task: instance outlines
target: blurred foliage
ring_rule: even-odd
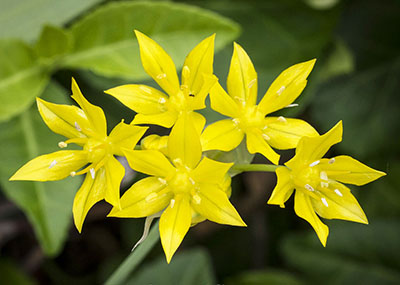
[[[90,101],[104,108],[112,124],[133,114],[114,99],[101,94],[102,90],[121,84],[147,80],[140,63],[137,44],[132,29],[139,29],[161,43],[180,68],[187,53],[196,43],[209,34],[216,32],[218,53],[215,58],[215,72],[224,87],[232,53],[232,41],[241,33],[236,40],[246,49],[258,72],[260,98],[277,75],[290,65],[317,57],[317,64],[309,79],[308,86],[297,101],[301,106],[281,111],[279,115],[302,117],[323,133],[341,119],[344,123],[344,140],[331,152],[350,155],[373,167],[388,172],[387,177],[354,192],[370,220],[369,226],[340,221],[328,221],[331,230],[327,246],[323,248],[309,225],[295,215],[291,200],[285,209],[266,207],[266,200],[275,182],[273,176],[257,176],[239,175],[233,179],[232,200],[250,227],[246,229],[233,229],[202,223],[193,228],[184,242],[183,249],[173,260],[170,266],[166,265],[159,246],[153,250],[147,260],[131,277],[131,284],[186,284],[202,280],[204,284],[334,284],[400,284],[399,229],[400,206],[399,113],[400,39],[397,35],[400,24],[400,2],[395,0],[376,1],[372,0],[280,0],[228,0],[168,1],[100,1],[0,0],[0,120],[8,120],[0,124],[0,183],[4,194],[22,209],[31,223],[45,253],[56,257],[47,260],[45,270],[36,268],[35,278],[42,282],[66,280],[75,284],[97,283],[104,278],[106,264],[119,261],[119,257],[125,256],[140,235],[142,222],[104,219],[108,208],[102,203],[95,207],[81,236],[74,231],[70,231],[72,198],[80,183],[75,179],[52,183],[8,182],[8,177],[21,165],[35,155],[53,151],[61,139],[46,129],[32,103],[36,95],[57,103],[70,102],[68,98],[71,75],[75,77]],[[24,267],[25,255],[15,250],[15,244],[28,238],[25,230],[15,242],[0,238],[1,253],[18,261],[0,261],[0,280],[18,284],[15,278],[30,282],[18,267]],[[219,114],[206,109],[208,123],[221,118]],[[0,212],[0,234],[3,229],[1,222],[10,217]],[[204,248],[199,250],[184,250],[199,244]],[[101,221],[94,215],[100,211]],[[252,158],[243,153],[243,160]],[[282,156],[290,158],[290,151]]]

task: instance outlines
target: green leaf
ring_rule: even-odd
[[[31,42],[35,40],[39,35],[43,24],[49,24],[57,26],[60,26],[68,22],[86,10],[102,0],[87,0],[83,1],[79,0],[17,0],[1,0],[0,5],[0,38],[16,38]]]
[[[14,40],[0,40],[0,103],[0,122],[6,120],[28,108],[32,102],[35,96],[39,96],[45,87],[49,79],[49,75],[47,71],[40,66],[36,55],[32,48],[20,41]]]
[[[70,34],[66,31],[60,28],[46,25],[44,26],[40,36],[35,46],[37,54],[41,57],[46,58],[51,58],[65,54],[71,50],[72,46],[72,39]]]
[[[266,284],[271,285],[296,285],[303,284],[291,273],[280,270],[272,269],[267,270],[251,271],[242,273],[234,276],[227,279],[226,284],[231,285],[244,285],[248,284],[255,285],[262,285]]]
[[[175,255],[170,264],[166,263],[164,255],[160,257],[152,263],[147,264],[125,284],[166,284],[177,285],[216,284],[216,282],[211,265],[211,261],[209,256],[205,250],[201,249],[192,249]]]
[[[400,235],[400,224],[398,220],[372,220],[368,226],[359,224],[350,223],[346,223],[339,221],[332,223],[330,234],[326,248],[322,247],[318,240],[313,232],[306,235],[298,235],[290,236],[284,241],[282,249],[287,262],[294,268],[304,273],[310,281],[309,284],[400,284],[400,245],[397,240]]]
[[[80,184],[80,177],[70,178],[55,182],[28,182],[30,181],[12,182],[8,181],[9,177],[20,167],[31,159],[41,154],[49,153],[58,150],[57,143],[63,139],[58,135],[52,133],[42,121],[35,105],[27,111],[6,123],[0,124],[0,155],[2,162],[0,165],[0,183],[7,197],[18,205],[25,213],[33,226],[37,236],[44,251],[47,255],[54,255],[58,253],[62,246],[66,237],[67,231],[71,222],[73,197]],[[54,83],[45,90],[44,99],[52,101],[60,101],[60,98],[65,98],[65,91]]]
[[[12,262],[5,259],[0,259],[0,272],[1,280],[3,284],[23,285],[27,285],[36,284],[19,268],[18,267],[18,266]]]
[[[134,28],[151,37],[162,45],[174,60],[177,66],[181,66],[187,53],[203,39],[213,33],[217,33],[216,49],[219,49],[238,35],[238,26],[233,22],[223,17],[209,11],[187,5],[164,2],[117,2],[103,6],[74,24],[70,29],[74,39],[74,47],[72,52],[64,61],[64,67],[88,69],[102,76],[111,76],[137,80],[147,77],[140,63],[138,43],[134,36]]]

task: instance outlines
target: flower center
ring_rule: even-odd
[[[265,117],[259,110],[258,112],[257,106],[243,106],[241,109],[241,114],[239,118],[235,119],[237,122],[240,128],[243,130],[254,128],[262,128],[264,125],[264,117]]]
[[[189,194],[191,191],[195,186],[195,181],[191,178],[190,173],[190,169],[188,169],[184,167],[178,167],[176,173],[172,178],[167,180],[168,185],[174,193],[175,194],[179,194],[184,193]]]
[[[107,139],[103,140],[100,140],[91,138],[89,139],[88,139],[83,148],[85,150],[88,152],[88,161],[94,164],[96,164],[100,162],[107,154],[111,154],[112,148],[112,144],[107,141]]]

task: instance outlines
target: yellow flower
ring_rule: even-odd
[[[296,189],[295,195],[294,208],[297,215],[309,222],[316,232],[323,246],[325,246],[329,230],[327,226],[319,219],[316,213],[321,217],[328,219],[339,219],[368,224],[366,216],[355,198],[351,193],[349,188],[342,184],[343,183],[358,185],[363,185],[377,179],[387,174],[383,172],[375,170],[348,156],[338,156],[330,159],[322,158],[332,145],[336,144],[342,140],[342,123],[341,121],[324,135],[315,137],[303,137],[300,141],[296,150],[295,156],[285,164],[288,167],[278,167],[276,171],[278,182],[267,204],[274,204],[283,207],[285,203]]]
[[[214,39],[215,35],[210,36],[197,45],[187,56],[182,70],[181,85],[180,85],[175,66],[171,58],[156,42],[145,35],[135,30],[136,35],[139,43],[141,60],[146,73],[152,77],[157,83],[168,95],[150,86],[134,84],[124,85],[110,89],[104,92],[113,96],[125,105],[137,113],[131,124],[154,124],[169,128],[173,126],[179,116],[184,113],[188,113],[191,117],[200,133],[205,124],[205,119],[201,114],[192,111],[205,108],[205,99],[208,94],[211,87],[217,82],[217,78],[213,74]]]
[[[65,148],[71,142],[83,147],[83,150],[63,150],[40,156],[31,160],[19,169],[9,180],[52,181],[86,173],[85,180],[76,194],[73,205],[74,222],[80,233],[84,220],[91,207],[99,201],[104,199],[114,206],[120,207],[120,184],[125,172],[124,168],[113,155],[123,155],[122,149],[133,149],[148,128],[129,125],[121,122],[113,129],[108,137],[106,119],[102,109],[89,103],[83,96],[76,82],[72,78],[72,98],[78,103],[81,108],[74,106],[54,104],[37,98],[38,109],[44,121],[53,132],[68,137],[67,141],[58,143],[60,148]]]
[[[162,211],[159,227],[161,240],[168,263],[185,236],[190,226],[202,220],[195,217],[196,213],[201,216],[217,223],[239,226],[246,226],[230,202],[226,190],[230,185],[230,178],[225,177],[232,163],[224,163],[215,161],[202,156],[199,134],[195,129],[192,121],[185,115],[179,118],[174,126],[168,139],[168,158],[159,151],[151,149],[124,151],[130,165],[135,170],[150,175],[134,184],[121,198],[121,210],[114,207],[109,216],[118,217],[131,217],[136,218],[150,216]]]
[[[253,153],[260,153],[275,164],[279,164],[279,156],[271,147],[278,149],[286,149],[295,148],[301,136],[314,136],[318,135],[317,131],[303,120],[280,117],[266,117],[266,115],[288,106],[299,96],[306,85],[308,76],[315,64],[315,60],[300,63],[290,67],[281,73],[272,84],[257,106],[257,74],[250,59],[242,47],[235,43],[227,83],[228,92],[227,94],[218,82],[210,91],[211,107],[216,111],[231,118],[216,122],[207,127],[201,138],[203,151],[215,149],[229,151],[237,147],[246,135],[248,152]]]

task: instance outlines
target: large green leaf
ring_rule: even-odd
[[[283,243],[283,252],[288,263],[295,269],[304,273],[310,280],[309,284],[400,284],[400,244],[398,241],[400,234],[400,224],[398,220],[372,220],[368,226],[359,224],[347,223],[340,221],[334,223],[330,227],[331,231],[326,248],[322,247],[314,232],[304,235],[289,236]]]
[[[87,0],[83,1],[79,0],[17,0],[0,0],[0,38],[16,38],[28,41],[34,41],[39,35],[43,24],[50,24],[60,26],[66,23],[95,4],[100,2],[103,0]]]
[[[20,41],[16,40],[0,40],[0,103],[0,121],[8,119],[14,115],[23,111],[28,108],[34,97],[40,95],[48,82],[49,76],[48,71],[39,65],[37,56],[31,47]]]
[[[148,35],[161,44],[176,62],[177,66],[181,66],[186,55],[194,46],[207,36],[217,32],[216,49],[220,48],[235,38],[238,34],[238,26],[233,22],[223,17],[209,11],[187,5],[163,2],[119,2],[105,5],[74,24],[71,28],[75,44],[73,50],[69,56],[65,58],[64,67],[88,69],[100,75],[107,76],[123,77],[132,80],[139,80],[147,77],[140,63],[138,43],[132,32],[136,29]]]
[[[35,105],[32,108],[15,118],[6,123],[0,124],[0,155],[1,159],[0,170],[0,181],[2,188],[9,199],[13,201],[23,209],[32,224],[43,249],[46,254],[53,255],[59,251],[66,237],[66,234],[71,222],[73,197],[80,183],[80,178],[78,177],[55,182],[11,182],[7,179],[20,167],[34,157],[38,155],[52,152],[58,150],[57,143],[64,139],[58,135],[53,134],[42,121]],[[50,101],[62,103],[65,93],[59,86],[51,84],[45,92],[44,98]]]
[[[167,264],[164,256],[151,263],[146,265],[125,284],[143,284],[188,285],[202,284],[206,285],[216,284],[215,278],[212,270],[210,258],[205,250],[199,249],[194,249],[192,250],[183,252],[175,255],[170,264]]]
[[[262,285],[266,284],[271,285],[298,285],[302,284],[300,280],[290,272],[286,272],[282,270],[272,269],[262,270],[244,272],[229,278],[226,280],[226,284],[231,285],[245,285],[249,284],[254,285]]]

